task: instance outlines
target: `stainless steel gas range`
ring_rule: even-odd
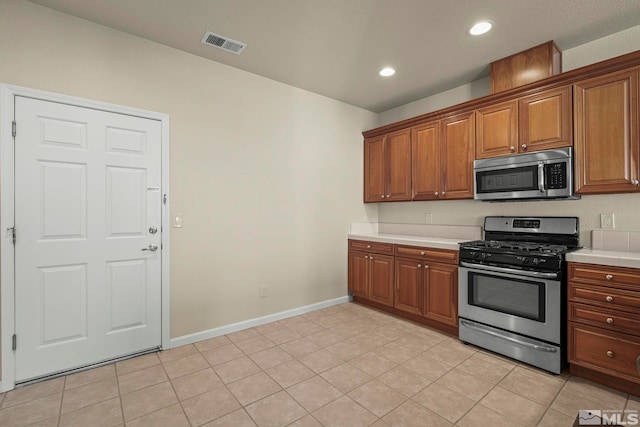
[[[558,374],[566,360],[566,282],[565,253],[579,246],[579,220],[575,217],[485,217],[485,240],[460,243],[459,270],[459,340],[470,343]]]

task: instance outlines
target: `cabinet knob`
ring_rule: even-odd
[[[371,249],[371,245],[367,245],[368,250],[370,247]]]
[[[516,150],[514,146],[510,146],[510,150],[511,152],[515,152]]]
[[[420,255],[424,256],[426,254],[423,250],[422,252],[421,250]]]
[[[526,151],[528,147],[527,146],[526,144],[522,144],[521,147],[522,150]]]
[[[608,280],[614,279],[612,278],[614,277],[610,274],[608,274],[604,277]]]
[[[608,357],[612,358],[614,357],[614,353],[611,351],[607,351],[607,353],[606,353]]]
[[[610,317],[606,319],[606,322],[609,324],[613,324],[614,321],[612,317],[611,319]]]
[[[446,192],[444,191],[440,194],[444,197],[446,194]]]
[[[420,268],[423,266],[420,264],[418,264],[417,267]]]
[[[612,296],[608,296],[604,299],[608,302],[613,302],[613,298]]]
[[[440,194],[437,192],[435,192],[434,195],[437,196]]]
[[[634,178],[631,182],[633,186],[634,185],[638,186],[639,184],[639,180],[635,179]]]
[[[374,260],[374,257],[372,256],[369,257],[371,258],[369,259]]]
[[[388,195],[387,193],[386,198],[389,199],[390,197],[389,193]]]
[[[367,259],[370,257],[366,256],[363,258]]]

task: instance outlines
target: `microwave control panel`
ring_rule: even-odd
[[[545,187],[548,189],[563,189],[567,187],[567,181],[566,183],[567,173],[567,162],[561,162],[559,163],[545,164]]]

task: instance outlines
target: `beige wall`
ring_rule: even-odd
[[[0,5],[0,82],[168,113],[171,121],[171,211],[185,216],[183,229],[171,229],[171,337],[175,337],[347,295],[346,237],[351,221],[377,221],[378,207],[362,205],[362,148],[361,131],[377,125],[377,115],[345,104],[75,18],[20,0],[1,0]],[[259,298],[261,284],[269,287],[269,297]]]
[[[481,225],[485,215],[516,215],[579,216],[581,223],[581,234],[582,244],[586,246],[590,245],[590,231],[600,227],[600,213],[614,213],[616,229],[625,231],[640,230],[640,194],[624,194],[618,195],[586,196],[576,201],[497,203],[487,203],[472,201],[449,201],[394,203],[381,204],[379,212],[380,222],[425,223],[425,213],[432,213],[433,223],[444,224]],[[640,50],[640,25],[632,28],[563,52],[563,70],[567,71],[627,53]],[[457,104],[476,97],[489,94],[488,80],[484,79],[473,83],[381,113],[379,123],[386,124]]]

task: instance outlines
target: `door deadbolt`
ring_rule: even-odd
[[[158,230],[156,229],[158,228],[153,226],[148,229],[148,230],[150,234],[156,234]]]

